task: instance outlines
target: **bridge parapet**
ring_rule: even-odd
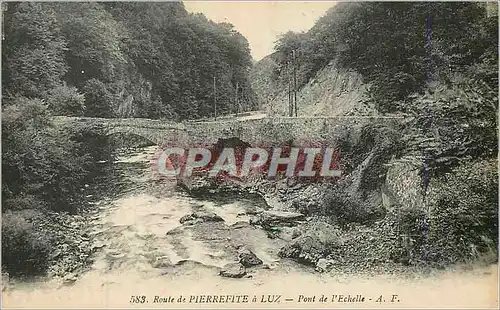
[[[379,117],[267,117],[252,119],[229,119],[207,122],[193,122],[177,123],[169,121],[134,118],[124,119],[84,118],[59,117],[58,121],[75,120],[85,122],[93,122],[101,124],[108,129],[108,134],[122,133],[139,135],[157,144],[166,144],[179,146],[197,144],[215,144],[218,140],[236,137],[252,145],[276,146],[286,142],[328,142],[334,133],[340,131],[342,126],[347,124],[351,127],[371,119],[381,119]]]
[[[276,146],[286,142],[326,142],[336,130],[347,123],[360,123],[360,118],[343,118],[339,117],[333,118],[293,118],[289,117],[277,118],[267,118],[243,120],[228,120],[217,122],[191,123],[186,125],[187,131],[191,139],[207,142],[207,144],[216,143],[219,138],[227,138],[236,137],[253,145],[257,145]]]

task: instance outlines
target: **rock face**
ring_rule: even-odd
[[[254,225],[260,225],[266,228],[269,228],[275,226],[283,225],[288,226],[292,226],[297,224],[297,222],[304,219],[304,215],[300,213],[291,212],[275,211],[265,211],[258,214],[255,219],[251,219],[250,223]]]
[[[239,250],[239,262],[245,267],[250,267],[259,265],[263,264],[263,261],[259,258],[251,251],[248,249],[244,248]]]
[[[219,275],[223,277],[236,278],[241,278],[245,276],[246,274],[246,270],[244,266],[240,263],[230,263],[226,265],[219,271]]]
[[[287,245],[282,248],[278,253],[281,258],[293,258],[300,262],[311,265],[316,265],[320,259],[325,257],[332,252],[332,250],[341,246],[342,242],[340,238],[340,234],[334,226],[323,222],[318,222],[312,224],[306,228],[302,235],[294,239]]]
[[[182,224],[190,222],[223,222],[224,220],[218,215],[212,212],[202,211],[196,211],[198,212],[194,212],[191,214],[183,216],[180,220],[181,225]]]

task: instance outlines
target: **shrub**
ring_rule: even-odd
[[[32,195],[48,203],[53,210],[59,210],[74,211],[74,197],[79,194],[82,183],[89,175],[95,161],[101,159],[109,159],[110,150],[106,149],[107,139],[100,129],[94,126],[85,124],[72,127],[52,127],[48,118],[46,106],[38,100],[20,98],[5,108],[2,117],[2,146],[4,150],[2,158],[3,177],[2,182],[3,201],[14,198],[18,199],[19,195]],[[18,201],[10,206],[17,209],[24,204]]]
[[[85,116],[94,117],[110,118],[115,117],[114,104],[114,99],[112,94],[103,82],[97,79],[90,79],[84,85],[83,89],[85,96],[85,101],[86,109]]]
[[[445,176],[435,194],[435,202],[429,222],[429,233],[427,247],[429,260],[446,263],[473,260],[484,254],[497,251],[498,235],[498,175],[496,159],[489,161],[481,161],[466,165],[462,165],[453,172]]]
[[[393,261],[399,262],[405,264],[417,264],[422,262],[425,258],[422,254],[422,247],[425,240],[425,227],[424,223],[426,214],[424,209],[418,208],[411,208],[405,209],[401,208],[401,209],[396,210],[389,215],[387,220],[394,223],[397,241],[389,240],[390,244],[388,247],[390,250],[390,256]]]
[[[325,195],[324,208],[326,215],[333,217],[341,227],[346,228],[349,223],[369,224],[385,216],[385,212],[378,198],[378,195],[376,191],[363,193],[352,189],[344,183],[340,184],[336,184],[334,188]]]
[[[12,197],[23,191],[27,192],[26,184],[30,183],[31,185],[35,186],[46,176],[37,174],[34,170],[34,158],[40,158],[37,147],[47,150],[45,143],[40,142],[40,138],[47,127],[49,123],[47,107],[39,100],[33,100],[22,97],[18,97],[8,102],[2,113],[2,187],[3,199]],[[43,166],[43,162],[39,162],[39,167]]]
[[[2,209],[5,213],[6,210],[14,210],[12,211],[21,210],[31,209],[42,210],[46,210],[47,206],[46,202],[37,198],[36,196],[32,195],[20,195],[13,198],[5,199]]]
[[[46,99],[50,108],[55,115],[76,116],[80,116],[84,114],[85,106],[85,97],[78,92],[77,88],[73,87],[63,86],[59,86],[49,91],[48,96],[47,94]]]
[[[33,225],[24,219],[21,215],[11,212],[6,212],[2,217],[2,265],[12,276],[41,274],[46,270],[48,266],[51,249],[49,238],[35,231]]]
[[[91,122],[70,121],[66,123],[61,127],[61,131],[65,132],[72,141],[78,143],[78,148],[74,149],[75,154],[82,157],[87,156],[90,167],[92,161],[107,160],[110,152],[108,141],[109,140],[106,134],[106,129],[102,124]]]

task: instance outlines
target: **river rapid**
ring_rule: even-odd
[[[253,308],[264,307],[385,307],[454,307],[495,307],[498,303],[497,266],[464,271],[444,272],[428,277],[416,276],[412,278],[387,275],[372,277],[335,274],[322,274],[289,260],[280,259],[277,254],[286,241],[268,238],[266,232],[249,224],[249,213],[270,208],[262,198],[227,195],[223,197],[192,197],[178,188],[175,183],[162,180],[152,167],[151,161],[157,147],[148,147],[118,159],[112,166],[116,174],[110,180],[120,180],[119,193],[93,203],[96,213],[87,231],[96,249],[89,269],[69,281],[44,280],[17,283],[2,294],[3,307],[42,307],[46,308],[117,307],[146,308],[239,307]],[[247,269],[247,276],[238,279],[221,277],[218,272],[224,265],[237,261],[237,249],[243,246],[249,249],[263,261],[262,265]],[[190,224],[181,224],[182,217],[200,210],[217,214],[224,221]],[[247,300],[240,296],[239,303],[233,303],[231,298],[218,298],[216,304],[196,295],[248,295]],[[346,298],[347,302],[338,299],[339,295],[352,295],[352,299]],[[353,298],[362,294],[364,301]],[[143,304],[141,297],[135,299],[131,296],[145,296]],[[109,191],[117,191],[116,187],[109,186]],[[319,301],[324,294],[326,301]]]

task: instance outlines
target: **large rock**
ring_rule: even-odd
[[[322,258],[317,261],[315,270],[319,272],[325,272],[329,271],[332,265],[332,261]]]
[[[246,270],[244,266],[240,263],[230,263],[226,264],[218,274],[224,277],[235,278],[241,278],[245,276],[246,274]]]
[[[275,211],[265,211],[258,214],[255,218],[250,221],[250,223],[256,225],[260,225],[267,228],[280,225],[291,226],[296,225],[299,221],[304,219],[304,215],[300,213],[293,212]]]
[[[156,257],[155,260],[152,264],[153,268],[165,268],[170,266],[171,264],[171,262],[168,256],[159,256],[161,257]]]
[[[235,223],[230,226],[233,229],[238,229],[251,227],[249,223],[244,221],[239,221]]]
[[[2,292],[8,290],[10,287],[10,277],[8,273],[4,271],[3,270],[1,276],[2,282],[1,280],[2,286]]]
[[[278,238],[285,241],[290,241],[294,239],[295,238],[299,237],[302,233],[298,227],[282,227],[279,231],[277,235]]]
[[[285,258],[293,258],[300,262],[311,265],[316,265],[321,258],[324,258],[331,253],[333,249],[340,247],[342,245],[342,241],[340,237],[340,232],[332,225],[322,222],[318,222],[307,225],[302,235],[294,239],[287,245],[280,249],[279,256]]]
[[[180,223],[183,224],[187,222],[224,222],[223,218],[213,212],[201,211],[197,211],[190,214],[184,216],[180,219]]]
[[[259,258],[251,251],[249,249],[243,248],[238,251],[239,253],[239,262],[245,267],[250,267],[259,265],[263,264],[263,261]]]
[[[72,284],[78,280],[78,275],[74,273],[70,273],[65,276],[64,276],[63,280],[63,284],[66,285],[70,285]]]

